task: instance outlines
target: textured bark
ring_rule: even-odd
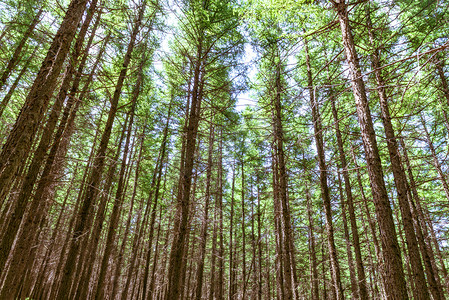
[[[234,223],[234,215],[235,195],[236,163],[234,158],[232,172],[231,195],[230,211],[229,240],[229,289],[228,296],[229,294],[228,300],[232,300],[236,299],[236,292],[237,288],[236,283],[235,255],[235,242],[234,238],[235,234]]]
[[[429,293],[419,252],[418,244],[413,225],[413,219],[407,197],[408,192],[406,175],[399,157],[398,146],[394,130],[392,124],[388,104],[388,100],[385,87],[386,82],[382,73],[380,58],[380,52],[376,47],[371,56],[372,67],[373,67],[377,85],[377,92],[380,104],[382,121],[386,137],[388,150],[396,188],[397,192],[397,196],[401,213],[407,245],[408,254],[411,265],[412,273],[412,279],[415,283],[413,293],[415,299],[430,299]],[[371,45],[374,45],[375,38],[371,28],[372,26],[369,12],[367,12],[367,21],[369,37]]]
[[[366,283],[366,278],[361,254],[360,241],[355,213],[351,182],[349,177],[348,166],[343,146],[343,141],[339,125],[339,120],[334,98],[331,94],[330,99],[331,103],[338,148],[340,164],[342,170],[345,188],[346,199],[351,227],[352,239],[355,254],[358,279],[358,294],[361,300],[368,300],[368,293]]]
[[[311,300],[319,300],[318,279],[318,273],[316,251],[316,245],[314,229],[314,224],[312,215],[311,198],[308,183],[306,183],[306,192],[305,190],[306,195],[308,224],[309,246],[310,273],[311,277],[311,283],[310,281],[311,289]]]
[[[210,190],[212,171],[212,161],[214,138],[214,127],[211,123],[210,127],[209,138],[208,158],[206,176],[205,201],[204,208],[204,212],[201,229],[200,237],[199,254],[197,270],[196,276],[196,280],[195,299],[200,300],[202,297],[203,276],[204,272],[204,266],[206,251],[206,247],[207,235],[209,219],[209,206],[211,195]]]
[[[331,202],[327,178],[328,174],[325,158],[325,153],[323,136],[322,131],[322,123],[318,105],[315,96],[308,49],[307,42],[305,42],[306,60],[307,67],[308,87],[310,105],[312,112],[312,118],[313,122],[315,143],[318,154],[318,158],[320,173],[320,181],[321,195],[325,213],[328,249],[330,258],[333,286],[335,291],[336,299],[341,300],[344,298],[340,272],[340,265],[338,259],[337,251],[334,238],[334,228],[333,224]]]
[[[29,26],[28,26],[27,30],[23,35],[21,39],[7,65],[5,69],[2,73],[0,77],[0,91],[2,90],[7,80],[12,72],[19,61],[23,48],[32,34],[36,26],[39,22],[43,11],[42,7],[36,15]],[[1,117],[1,112],[0,115]]]
[[[201,38],[197,46],[196,59],[194,69],[193,84],[191,98],[190,109],[185,136],[185,141],[184,158],[181,165],[180,172],[176,211],[174,236],[171,249],[169,263],[169,272],[168,277],[169,281],[168,290],[165,296],[167,300],[179,300],[183,294],[183,286],[181,286],[181,275],[179,271],[183,269],[183,259],[188,229],[188,224],[190,204],[190,195],[197,135],[198,128],[200,117],[200,111],[202,96],[202,87],[204,83],[201,79],[201,72],[202,74],[204,56]]]
[[[69,66],[64,78],[61,89],[52,108],[37,148],[34,153],[31,163],[17,199],[13,215],[9,222],[6,230],[6,234],[2,241],[0,248],[5,255],[7,250],[11,249],[12,241],[17,238],[9,269],[10,270],[6,279],[7,284],[3,287],[0,297],[8,295],[14,295],[19,291],[21,282],[25,275],[33,265],[37,247],[33,244],[40,232],[40,228],[45,219],[49,204],[48,202],[42,202],[44,191],[41,185],[37,189],[35,195],[30,203],[32,192],[52,139],[53,135],[66,95],[66,91],[71,83],[72,75],[76,67],[86,33],[92,19],[93,10],[88,15],[77,38],[74,51],[71,58],[72,62]],[[48,176],[50,169],[48,167],[42,176]],[[94,0],[91,5],[91,9],[95,10],[96,0]],[[27,206],[31,212],[24,217]],[[18,232],[22,219],[23,221],[22,230]]]
[[[72,0],[61,25],[55,36],[39,71],[27,97],[19,115],[4,145],[0,154],[0,200],[5,197],[9,189],[11,182],[19,167],[29,154],[29,150],[31,146],[42,119],[46,112],[52,94],[57,84],[57,79],[59,75],[80,21],[88,0]]]
[[[375,226],[375,221],[371,217],[371,213],[368,207],[368,201],[365,195],[360,172],[360,168],[357,163],[356,157],[353,148],[351,148],[353,161],[356,169],[357,178],[357,182],[360,189],[361,196],[363,203],[363,208],[368,220],[368,223],[374,247],[377,260],[377,270],[380,275],[381,279],[381,295],[384,299],[386,297],[385,292],[384,280],[383,264],[380,246],[379,245],[378,237]],[[363,220],[362,223],[366,223]],[[374,267],[374,264],[371,265]]]
[[[394,300],[403,300],[408,298],[402,265],[402,261],[390,204],[384,181],[382,167],[377,144],[376,136],[366,94],[365,84],[363,80],[349,21],[347,6],[344,0],[332,1],[337,12],[342,34],[343,43],[349,67],[353,92],[357,108],[357,112],[365,153],[372,192],[375,205],[377,219],[379,226],[382,245],[382,255],[385,263],[383,268],[385,283],[386,296]]]
[[[171,119],[172,101],[170,101],[166,122],[161,143],[161,146],[157,164],[154,171],[149,199],[149,203],[153,202],[151,211],[150,228],[149,237],[146,256],[145,259],[146,263],[143,278],[143,293],[144,297],[147,297],[148,276],[150,264],[151,254],[153,250],[153,244],[154,226],[159,198],[161,181],[163,168],[163,164],[167,154],[167,144],[169,129],[169,124]],[[151,299],[153,296],[152,291],[150,290],[151,294],[149,296]]]
[[[101,177],[104,167],[106,150],[110,139],[112,128],[117,111],[118,103],[123,85],[125,79],[138,32],[139,32],[141,23],[143,16],[145,5],[140,8],[138,16],[134,23],[130,41],[125,55],[124,60],[111,103],[107,121],[103,132],[98,150],[93,164],[92,171],[84,198],[83,204],[78,214],[76,223],[72,238],[72,244],[68,255],[68,259],[65,265],[63,277],[58,295],[58,299],[63,299],[68,292],[69,292],[75,266],[76,253],[78,253],[81,243],[82,238],[90,228],[86,228],[89,212],[97,197]]]
[[[359,298],[358,292],[357,281],[355,273],[354,263],[349,233],[348,224],[346,213],[346,204],[344,200],[342,185],[340,173],[338,173],[338,184],[339,194],[341,201],[341,207],[342,211],[341,213],[344,231],[345,242],[348,261],[348,266],[350,275],[351,289],[351,296],[354,300]]]
[[[137,78],[134,87],[132,98],[132,105],[129,113],[130,115],[130,120],[128,124],[127,133],[119,176],[115,198],[109,222],[109,227],[107,233],[105,251],[102,258],[95,296],[96,299],[103,299],[108,294],[105,294],[105,280],[109,262],[115,242],[117,229],[123,204],[123,195],[125,191],[125,174],[128,164],[128,156],[130,149],[130,144],[131,136],[133,131],[132,128],[134,121],[135,111],[141,90],[143,72],[143,68],[146,61],[145,53],[139,67]]]
[[[285,292],[284,299],[296,299],[296,271],[293,243],[293,237],[287,189],[287,172],[285,164],[284,143],[282,119],[282,113],[281,96],[283,92],[283,88],[281,82],[281,67],[280,62],[277,62],[274,84],[274,89],[275,93],[272,104],[273,125],[274,137],[274,142],[276,149],[276,157],[278,176],[279,192],[279,196],[281,207],[282,225],[282,229],[284,233],[285,254],[282,258],[284,266],[284,278]]]
[[[28,67],[31,62],[34,58],[37,51],[40,47],[41,46],[35,46],[34,50],[30,56],[25,62],[21,70],[10,87],[7,93],[4,97],[0,103],[0,118],[1,118],[4,112],[4,111],[8,105],[11,98],[20,82],[20,81],[25,73],[26,72],[28,71]],[[0,200],[1,204],[2,200]]]
[[[418,193],[410,162],[408,157],[407,148],[403,139],[402,138],[401,143],[403,151],[403,157],[407,170],[410,188],[409,189],[410,194],[409,199],[415,221],[415,229],[417,233],[418,240],[426,271],[426,274],[433,299],[445,299],[442,286],[436,265],[435,257],[434,254],[429,237],[429,233],[426,224],[426,220],[421,207],[421,200]],[[445,277],[447,278],[447,272],[443,263],[442,265],[442,270]]]

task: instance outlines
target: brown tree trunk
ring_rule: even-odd
[[[116,232],[118,225],[123,204],[123,195],[125,191],[125,174],[128,164],[128,157],[132,132],[133,132],[132,127],[134,122],[135,110],[140,95],[143,73],[143,68],[146,61],[145,53],[141,60],[136,81],[134,87],[132,98],[132,106],[129,113],[130,115],[130,120],[128,124],[126,141],[125,142],[121,166],[119,174],[119,179],[117,184],[117,188],[113,206],[109,222],[109,227],[107,231],[107,234],[105,250],[101,263],[99,276],[96,289],[94,288],[95,299],[102,299],[106,297],[104,289],[105,287],[106,272],[107,272],[110,259],[116,238]]]
[[[57,84],[57,79],[59,75],[80,21],[86,6],[88,0],[72,0],[67,10],[63,21],[50,47],[25,101],[25,103],[5,143],[0,154],[0,199],[4,198],[9,190],[10,184],[19,167],[29,154],[29,150],[43,117],[45,114],[52,94]],[[4,253],[4,249],[0,250]]]
[[[232,167],[232,171],[231,194],[230,212],[229,227],[229,283],[228,300],[232,300],[236,299],[236,281],[235,258],[235,242],[234,237],[235,233],[234,224],[234,216],[235,194],[236,164],[235,158]]]
[[[363,203],[363,207],[368,220],[369,227],[374,246],[377,262],[377,270],[380,275],[381,279],[381,297],[386,298],[385,288],[384,283],[385,281],[383,277],[385,273],[381,270],[384,268],[381,254],[381,250],[379,244],[378,237],[375,226],[375,221],[371,217],[371,213],[368,207],[368,201],[365,195],[361,176],[360,171],[353,148],[351,148],[352,152],[353,161],[355,166],[357,178],[357,182],[360,189],[361,196]],[[372,264],[373,268],[375,266]]]
[[[83,25],[80,33],[77,39],[74,52],[72,56],[72,62],[69,66],[64,79],[61,90],[58,95],[43,132],[38,146],[34,153],[34,155],[16,202],[16,206],[13,215],[8,224],[8,228],[5,230],[6,234],[3,239],[0,248],[4,251],[11,248],[13,239],[17,238],[7,277],[7,284],[3,287],[1,295],[15,295],[20,288],[20,284],[25,274],[32,267],[37,247],[33,244],[40,231],[41,224],[44,220],[47,211],[48,203],[42,203],[43,191],[42,186],[39,186],[31,202],[29,201],[43,161],[45,161],[45,157],[52,138],[65,97],[67,88],[68,88],[80,54],[84,39],[86,33],[93,15],[94,11],[90,11]],[[31,213],[24,217],[25,211],[29,204]],[[18,233],[19,227],[24,218],[24,222],[21,232]],[[91,9],[95,10],[96,0],[94,0],[91,5]],[[49,169],[42,176],[48,176]],[[6,245],[6,242],[11,243],[11,245]]]
[[[426,273],[431,291],[434,299],[445,299],[441,282],[439,277],[434,254],[429,238],[429,233],[427,229],[425,217],[422,210],[421,204],[421,200],[419,196],[408,156],[407,149],[404,141],[402,138],[401,142],[403,150],[403,157],[407,169],[411,193],[409,201],[415,218],[415,229],[417,233],[418,240],[420,244],[420,248],[426,269]],[[447,279],[447,272],[443,263],[442,265],[442,271]]]
[[[204,264],[206,252],[206,247],[207,235],[209,219],[209,205],[211,196],[210,194],[210,190],[212,171],[212,161],[214,138],[214,127],[211,123],[210,127],[209,138],[208,158],[206,176],[205,201],[204,208],[204,212],[200,236],[199,257],[197,269],[196,280],[195,299],[200,300],[202,297],[203,278],[204,270]]]
[[[334,237],[334,229],[332,217],[331,201],[330,198],[327,175],[328,172],[325,160],[325,153],[322,126],[318,104],[316,100],[312,77],[307,42],[305,42],[306,59],[307,69],[308,85],[310,105],[312,112],[315,142],[318,154],[318,158],[320,173],[320,178],[321,196],[323,200],[324,212],[325,210],[326,225],[328,248],[330,259],[332,275],[332,280],[337,300],[341,300],[344,298],[340,272],[340,267]]]
[[[340,173],[338,173],[338,184],[339,194],[341,201],[341,212],[342,220],[344,231],[345,242],[348,261],[348,266],[350,275],[351,289],[351,297],[354,299],[358,299],[359,297],[357,282],[355,271],[352,251],[347,219],[346,214],[346,204],[344,200],[342,185]]]
[[[104,168],[105,156],[118,106],[118,102],[131,58],[137,35],[139,31],[145,8],[145,5],[142,5],[134,25],[127,51],[125,55],[124,60],[111,103],[107,121],[94,162],[87,190],[84,196],[84,201],[78,216],[72,238],[72,243],[64,269],[63,279],[59,291],[57,299],[63,299],[69,291],[75,267],[75,259],[80,247],[82,238],[90,228],[86,228],[88,215],[95,200],[97,195],[102,173]]]
[[[202,79],[204,54],[201,37],[200,39],[197,48],[193,79],[193,86],[192,90],[189,116],[188,117],[185,138],[185,148],[182,154],[184,157],[180,169],[179,186],[178,191],[175,224],[175,229],[169,261],[169,271],[168,278],[169,282],[167,294],[165,296],[167,300],[176,300],[180,299],[184,288],[181,284],[181,275],[179,271],[183,269],[183,256],[184,256],[188,225],[190,202],[190,196],[195,152],[198,126],[200,118],[200,111],[202,96],[202,88],[204,83]]]
[[[406,176],[401,163],[399,155],[397,142],[391,120],[388,104],[387,94],[385,89],[386,83],[381,70],[380,54],[378,49],[374,49],[371,58],[372,65],[376,79],[377,87],[377,91],[379,98],[382,122],[384,127],[389,155],[395,183],[400,210],[401,210],[402,222],[404,229],[408,253],[412,271],[412,279],[415,283],[413,293],[415,299],[430,299],[429,293],[419,252],[418,245],[413,225],[413,219],[407,197],[408,192]],[[367,13],[368,32],[371,45],[374,44],[375,38],[371,28],[372,27],[369,10]]]
[[[31,62],[34,58],[37,51],[41,46],[39,45],[34,48],[34,50],[30,56],[26,61],[23,66],[21,70],[15,79],[13,83],[4,97],[0,103],[0,118],[1,118],[9,102],[19,83],[26,71],[28,71],[28,67]],[[0,203],[2,203],[1,199]]]
[[[19,61],[20,56],[23,48],[27,42],[39,21],[43,11],[42,7],[36,15],[29,26],[27,30],[22,37],[7,65],[5,69],[2,73],[0,77],[0,91],[2,90],[8,78]],[[1,117],[1,112],[0,115]]]
[[[344,182],[345,186],[346,202],[347,203],[350,221],[352,237],[352,243],[353,243],[356,261],[356,265],[358,278],[358,294],[361,300],[368,300],[368,294],[366,284],[366,278],[361,254],[359,233],[356,219],[351,186],[351,182],[349,177],[348,166],[343,146],[343,141],[339,125],[339,120],[334,98],[331,94],[330,99],[331,103],[338,148],[341,170],[342,168]]]
[[[310,275],[311,281],[310,283],[311,287],[311,300],[319,300],[318,279],[317,259],[316,254],[316,246],[314,230],[314,224],[312,214],[312,206],[310,193],[307,181],[305,185],[306,190],[305,190],[307,206],[308,224],[309,246]]]
[[[389,199],[387,193],[383,176],[383,172],[377,144],[376,136],[366,94],[365,84],[362,76],[358,58],[356,51],[348,16],[347,5],[344,0],[332,1],[337,12],[341,29],[344,47],[349,66],[352,86],[354,97],[356,101],[357,111],[365,153],[372,192],[376,210],[376,214],[381,234],[382,250],[383,259],[385,263],[383,269],[385,281],[385,286],[387,297],[396,300],[404,300],[408,298],[402,265],[402,261]]]

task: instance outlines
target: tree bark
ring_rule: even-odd
[[[305,45],[308,83],[308,85],[310,106],[312,111],[312,115],[314,131],[315,144],[317,149],[320,174],[320,178],[321,196],[323,200],[326,222],[327,240],[331,266],[333,287],[335,291],[336,299],[341,300],[344,298],[340,272],[340,265],[338,259],[337,250],[335,245],[331,203],[328,184],[327,173],[328,173],[325,158],[325,154],[322,124],[318,104],[316,100],[310,64],[308,46],[306,40]]]
[[[62,282],[59,291],[57,299],[63,299],[70,289],[75,263],[75,259],[80,247],[81,239],[89,228],[85,228],[89,212],[97,196],[99,184],[104,167],[106,149],[108,145],[116,113],[117,113],[118,103],[123,85],[127,72],[131,57],[135,44],[136,38],[140,28],[145,8],[145,5],[142,5],[139,11],[138,16],[133,26],[133,29],[127,51],[125,55],[123,65],[119,76],[111,103],[107,121],[101,139],[100,144],[94,162],[87,190],[84,196],[83,204],[78,214],[74,232],[72,236],[72,244],[69,251],[68,259],[65,265]]]
[[[383,172],[377,144],[376,137],[366,94],[365,84],[363,80],[358,58],[356,51],[348,16],[347,5],[344,0],[332,1],[337,13],[341,29],[344,47],[349,67],[353,92],[357,108],[357,112],[365,153],[372,192],[376,210],[376,214],[381,234],[382,250],[383,259],[385,263],[383,268],[385,283],[386,296],[394,300],[404,300],[408,298],[402,265],[402,261],[389,199],[387,193],[383,176]]]
[[[5,69],[2,73],[0,77],[0,91],[2,90],[8,78],[12,72],[19,61],[20,56],[23,48],[32,34],[36,26],[39,22],[43,11],[42,7],[36,15],[29,26],[28,26],[27,30],[22,37],[7,65]],[[0,115],[1,117],[1,112]]]
[[[356,265],[358,278],[358,293],[361,300],[369,300],[366,283],[366,278],[362,258],[360,244],[360,240],[355,213],[353,197],[351,186],[351,182],[349,177],[348,166],[343,146],[343,141],[339,125],[339,121],[337,109],[336,110],[334,97],[331,93],[330,98],[331,103],[338,148],[340,164],[342,170],[345,188],[346,200],[348,208],[352,237],[352,243],[353,243],[356,261]]]
[[[50,47],[25,101],[25,103],[5,143],[0,154],[0,199],[4,198],[9,190],[10,184],[19,167],[29,154],[29,150],[43,117],[45,114],[52,94],[57,84],[57,79],[59,75],[80,21],[88,0],[72,0],[67,10],[63,21]]]

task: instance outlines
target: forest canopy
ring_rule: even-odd
[[[443,300],[449,297],[449,92],[447,59],[449,51],[449,2],[445,0],[359,0],[302,1],[286,0],[40,0],[0,0],[0,299],[230,299],[337,299]]]

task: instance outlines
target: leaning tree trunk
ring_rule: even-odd
[[[22,38],[16,48],[4,71],[3,72],[0,77],[0,91],[2,90],[8,78],[17,64],[23,48],[27,42],[39,21],[43,11],[42,7],[36,15],[29,26],[27,30],[24,34]]]
[[[402,221],[404,228],[408,253],[412,271],[412,279],[414,283],[413,295],[415,299],[430,299],[423,268],[419,252],[418,244],[413,225],[413,219],[407,197],[408,192],[406,175],[402,166],[399,155],[397,142],[392,123],[387,101],[388,101],[385,87],[386,83],[382,72],[380,60],[380,54],[378,49],[374,49],[371,58],[372,65],[376,79],[378,97],[379,95],[382,122],[384,127],[389,155],[395,183],[399,205],[401,211]],[[371,28],[370,14],[368,11],[367,16],[368,30],[370,42],[373,46],[375,38]]]
[[[357,111],[366,158],[369,177],[374,200],[377,219],[381,233],[382,253],[384,264],[383,273],[384,271],[385,287],[386,293],[388,297],[394,300],[403,300],[408,298],[400,250],[397,238],[396,231],[389,199],[384,180],[382,166],[378,149],[376,137],[363,79],[349,21],[346,0],[338,0],[332,1],[337,12],[342,34],[343,43],[349,67],[352,86],[354,97],[356,101]]]
[[[344,298],[342,284],[341,282],[340,269],[334,237],[334,229],[332,217],[331,201],[330,196],[327,177],[328,172],[325,160],[325,153],[322,127],[319,109],[315,96],[308,49],[307,42],[306,40],[305,45],[308,83],[310,103],[312,114],[315,142],[318,154],[318,158],[320,173],[320,181],[321,193],[325,213],[328,248],[330,259],[333,286],[335,291],[336,299],[341,300]]]
[[[367,290],[365,273],[362,258],[360,246],[360,241],[354,206],[351,181],[349,177],[348,166],[343,146],[343,141],[339,125],[338,113],[335,104],[335,100],[332,94],[330,98],[331,103],[338,148],[340,163],[342,170],[345,188],[346,199],[351,227],[352,239],[355,254],[358,279],[358,289],[360,300],[367,300],[369,299]]]
[[[48,205],[42,202],[43,191],[42,188],[37,190],[35,196],[30,203],[29,200],[38,177],[42,162],[45,161],[45,157],[65,99],[66,93],[71,81],[83,43],[86,34],[96,6],[96,0],[94,0],[91,5],[89,13],[83,25],[76,42],[74,52],[71,58],[72,62],[69,66],[67,71],[60,91],[54,104],[38,145],[19,193],[13,215],[8,224],[5,235],[0,246],[5,252],[8,248],[7,242],[11,243],[10,248],[15,237],[17,237],[9,269],[8,275],[0,296],[15,295],[18,291],[22,280],[26,272],[32,267],[35,254],[37,247],[33,244],[40,231],[40,226],[44,220]],[[30,206],[30,213],[25,217],[21,232],[17,233],[25,213],[27,206]],[[44,177],[49,174],[43,174]]]
[[[52,94],[57,84],[57,79],[59,75],[80,21],[87,4],[87,0],[72,0],[67,11],[63,21],[50,47],[25,101],[25,103],[5,143],[0,154],[0,199],[3,199],[9,191],[10,184],[19,167],[30,153],[29,151],[41,122],[46,112]],[[3,249],[1,249],[2,253],[1,258],[5,255]]]
[[[86,223],[89,212],[97,196],[102,173],[104,168],[106,151],[111,134],[114,121],[118,107],[118,102],[120,98],[121,92],[127,72],[129,64],[131,60],[131,55],[134,49],[135,43],[140,28],[145,8],[144,4],[140,9],[139,13],[134,25],[127,51],[125,55],[124,60],[111,103],[107,121],[101,139],[93,165],[92,171],[87,189],[84,198],[83,204],[79,212],[72,238],[72,242],[64,269],[63,277],[57,298],[62,300],[66,295],[69,292],[75,266],[76,255],[79,251],[82,238],[90,228],[86,228]]]

